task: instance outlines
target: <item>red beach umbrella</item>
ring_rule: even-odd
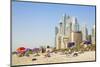
[[[18,49],[17,47],[17,52],[20,53],[24,53],[26,50],[27,49],[23,47],[19,47]]]

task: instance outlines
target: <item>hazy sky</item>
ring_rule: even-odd
[[[60,19],[61,19],[63,14],[66,13],[66,15],[74,16],[77,17],[78,21],[80,25],[84,24],[88,25],[87,26],[90,34],[93,23],[94,25],[95,23],[95,7],[93,6],[86,6],[70,5],[54,4],[37,3],[27,2],[12,2],[12,50],[14,50],[19,47],[27,47],[31,48],[38,47],[43,45],[47,45],[54,46],[55,32],[55,25],[56,27],[59,23]]]

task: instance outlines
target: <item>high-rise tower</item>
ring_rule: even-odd
[[[96,32],[95,29],[95,25],[93,25],[92,32],[92,44],[95,44],[95,39],[96,41],[95,36]]]
[[[87,40],[88,32],[86,25],[83,25],[81,31],[82,29],[82,41],[86,41]]]
[[[74,32],[78,32],[79,30],[79,25],[77,21],[77,18],[73,17],[72,20],[72,31]]]

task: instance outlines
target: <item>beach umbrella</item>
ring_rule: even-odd
[[[84,44],[88,44],[87,45],[91,44],[91,41],[84,41]]]
[[[33,49],[27,48],[26,47],[26,51],[29,51]]]
[[[24,53],[26,50],[26,48],[24,47],[19,47],[18,49],[17,47],[17,52],[20,53]]]
[[[40,50],[39,48],[34,48],[33,51],[36,52]]]

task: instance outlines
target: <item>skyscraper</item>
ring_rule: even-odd
[[[82,41],[82,35],[81,31],[76,32],[72,31],[71,34],[71,42],[74,42],[75,44],[75,46],[80,45],[80,44]]]
[[[79,24],[78,25],[77,18],[76,17],[66,16],[66,14],[63,15],[63,17],[61,19],[59,24],[59,32],[56,34],[56,40],[55,41],[56,41],[56,49],[64,49],[64,48],[67,48],[68,42],[71,42],[72,40],[71,39],[73,39],[75,41],[76,44],[79,44],[79,42],[81,41],[81,33],[78,33],[79,32]],[[79,40],[76,40],[77,38],[79,38]],[[57,28],[55,32],[57,32]],[[74,34],[72,35],[72,33]],[[73,38],[71,36],[73,36]],[[76,38],[76,39],[75,38]]]
[[[83,25],[81,31],[82,29],[82,41],[86,41],[87,40],[88,32],[86,25]]]
[[[71,19],[67,17],[66,14],[64,14],[60,21],[59,26],[59,31],[56,35],[56,41],[55,39],[56,43],[56,49],[62,49],[66,48],[67,43],[69,40],[68,34],[69,36],[70,34],[70,29],[71,31],[70,27],[71,29],[69,22],[67,21]],[[67,26],[68,24],[68,28]],[[57,31],[57,30],[56,29],[56,31]]]
[[[87,38],[87,40],[91,42],[91,35],[88,35]]]
[[[65,36],[68,36],[70,39],[72,28],[72,22],[71,24],[72,21],[70,16],[67,16],[66,19],[65,32]]]
[[[95,44],[95,39],[96,41],[95,37],[96,33],[95,29],[95,25],[93,25],[92,32],[92,44]]]
[[[66,32],[65,34],[66,26],[66,22],[67,24],[66,20],[67,16],[66,18],[66,14],[64,14],[63,19],[63,33],[65,36]]]
[[[74,32],[78,32],[79,30],[79,25],[77,19],[78,18],[73,17],[72,20],[72,31]]]
[[[56,25],[55,30],[55,35],[59,34],[58,33],[58,27]]]
[[[63,34],[63,26],[62,22],[59,23],[60,29],[60,34]]]

